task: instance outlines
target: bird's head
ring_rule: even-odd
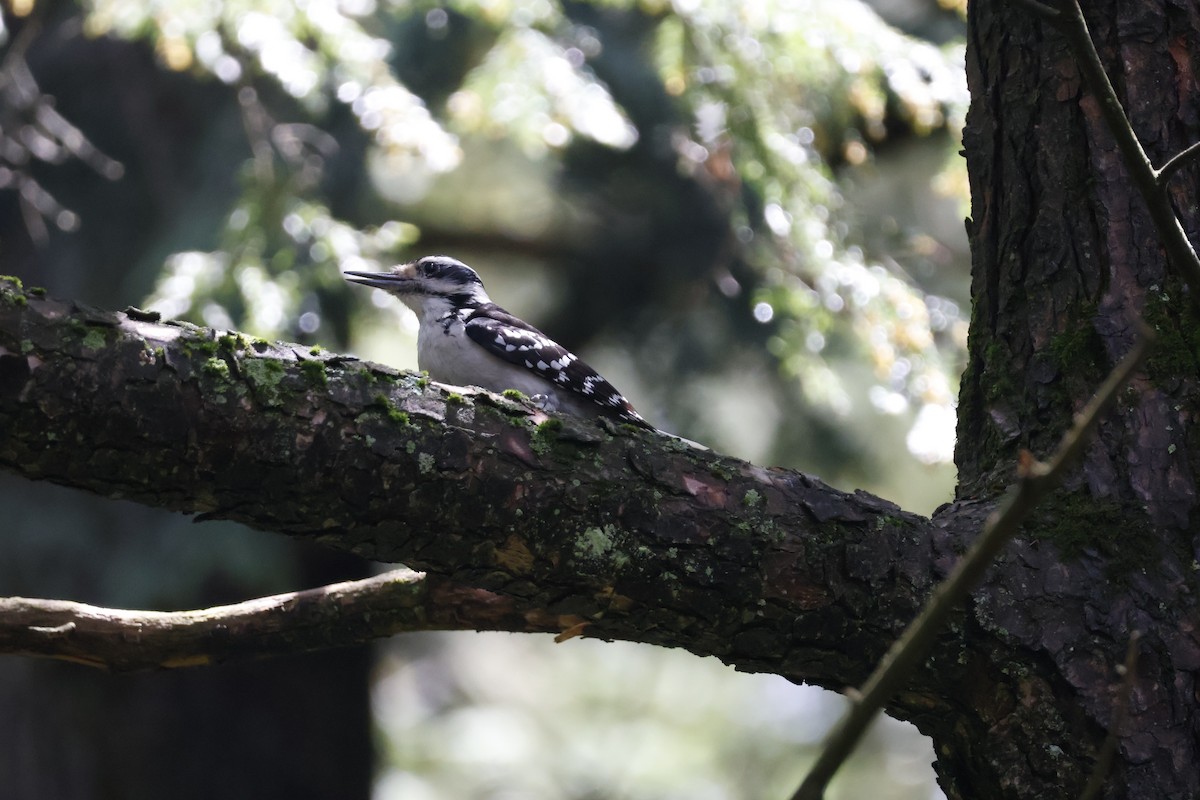
[[[384,290],[394,295],[419,314],[440,313],[444,310],[451,310],[476,307],[490,301],[478,274],[469,266],[451,257],[440,255],[430,255],[395,267],[389,272],[374,273],[350,271],[343,272],[347,281]]]

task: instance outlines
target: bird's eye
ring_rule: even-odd
[[[428,277],[435,277],[438,273],[438,263],[433,261],[428,261],[420,264],[420,270],[423,276]]]

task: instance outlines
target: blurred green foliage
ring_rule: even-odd
[[[845,702],[833,693],[798,687],[775,675],[739,675],[712,659],[621,642],[609,643],[578,639],[556,646],[537,647],[525,636],[492,633],[464,635],[431,634],[414,637],[403,650],[386,653],[372,695],[385,764],[376,787],[377,800],[432,800],[487,797],[669,799],[786,798],[795,789]],[[829,794],[830,800],[848,800],[870,796],[895,800],[929,800],[931,793],[930,746],[907,725],[887,718],[866,737],[851,766],[840,773]]]
[[[636,399],[666,425],[754,458],[794,464],[796,444],[817,441],[829,457],[798,463],[830,473],[871,474],[873,461],[836,421],[863,404],[909,419],[908,451],[927,464],[949,461],[956,369],[966,340],[961,300],[928,293],[912,264],[945,247],[922,230],[902,230],[882,253],[866,222],[847,212],[839,183],[845,173],[869,168],[892,141],[933,135],[951,153],[965,105],[961,43],[938,47],[894,30],[863,3],[813,0],[559,3],[546,0],[434,3],[351,0],[135,3],[95,0],[81,5],[85,35],[145,41],[164,69],[227,85],[239,108],[248,151],[209,248],[170,254],[147,303],[167,314],[266,336],[346,346],[352,322],[338,270],[382,268],[436,246],[483,258],[483,268],[535,265],[549,291],[566,284],[546,325],[572,347],[605,342],[630,352]],[[732,364],[752,367],[779,420],[757,446],[743,450],[712,410],[730,400],[711,396]],[[872,386],[848,386],[843,359],[870,364]],[[926,188],[962,186],[952,174]],[[679,379],[657,385],[664,371]]]

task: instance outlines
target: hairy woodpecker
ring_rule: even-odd
[[[498,392],[514,388],[531,397],[542,409],[590,417],[604,417],[654,430],[615,387],[579,358],[535,328],[492,302],[475,270],[448,256],[430,255],[381,273],[345,271],[347,281],[384,290],[394,295],[418,315],[418,365],[435,381],[457,385],[472,385]]]

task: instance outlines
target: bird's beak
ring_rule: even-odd
[[[393,292],[404,291],[405,287],[413,282],[415,278],[411,264],[404,264],[389,272],[370,272],[348,271],[343,272],[345,279],[350,282],[371,287]]]

